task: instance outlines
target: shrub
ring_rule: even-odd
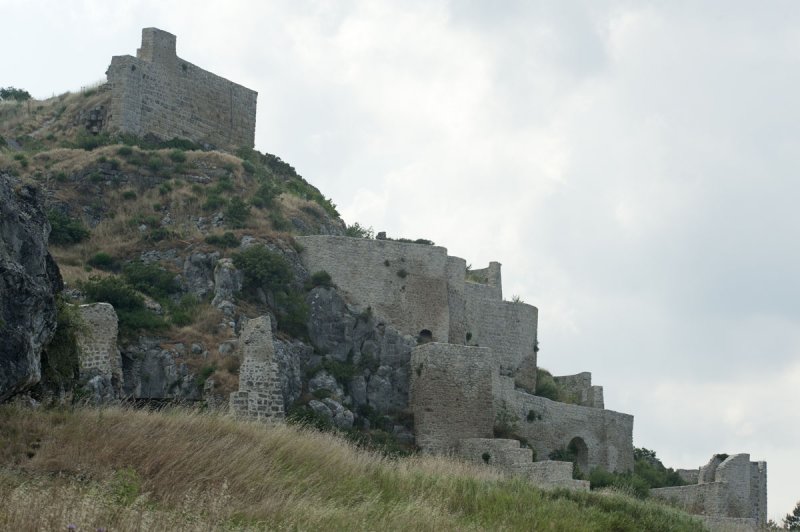
[[[110,162],[109,163],[111,170],[116,171],[120,170],[121,165],[120,161],[116,159],[112,159],[108,161]]]
[[[197,315],[200,301],[193,294],[185,294],[177,304],[172,304],[169,306],[170,320],[173,325],[180,326],[185,326],[193,323]]]
[[[277,210],[270,211],[268,216],[271,223],[273,227],[276,231],[284,231],[288,230],[291,226],[290,222]]]
[[[519,418],[514,412],[510,410],[506,402],[503,401],[495,416],[495,421],[493,430],[495,438],[513,438],[519,427],[518,426]]]
[[[29,92],[23,89],[19,89],[12,86],[0,88],[0,100],[7,101],[11,101],[11,100],[19,102],[30,100],[32,97]]]
[[[127,146],[121,146],[121,147],[117,149],[117,154],[123,157],[127,157],[133,154],[133,150],[131,147]]]
[[[89,302],[107,302],[113,306],[118,316],[120,331],[123,336],[129,337],[139,330],[159,331],[167,328],[167,324],[163,319],[146,308],[143,297],[138,293],[120,277],[112,276],[103,278],[93,278],[80,285]]]
[[[312,287],[333,287],[332,279],[330,275],[327,271],[321,270],[323,271],[318,271],[312,274],[310,280]]]
[[[225,211],[225,220],[227,225],[232,228],[236,229],[244,227],[250,214],[250,208],[240,197],[234,197],[228,206]]]
[[[162,298],[170,294],[177,293],[180,289],[179,283],[175,280],[175,274],[167,271],[153,263],[147,263],[139,261],[135,261],[127,264],[123,267],[123,275],[126,281],[134,288],[154,298]]]
[[[78,342],[78,335],[84,325],[75,307],[65,303],[59,296],[56,301],[57,309],[57,326],[54,334],[47,346],[43,349],[41,358],[42,370],[42,384],[47,388],[58,390],[62,389],[66,390],[72,388],[79,375],[80,353]]]
[[[164,165],[164,161],[162,160],[160,156],[153,154],[148,159],[146,164],[148,169],[149,169],[153,172],[157,172],[162,169]]]
[[[136,192],[132,190],[126,190],[121,194],[122,199],[130,201],[130,200],[134,200],[138,197],[137,196]]]
[[[256,168],[254,164],[249,161],[243,159],[242,163],[242,167],[245,172],[249,174],[254,174],[256,170]]]
[[[216,193],[212,192],[208,196],[202,207],[204,210],[208,211],[217,209],[223,206],[227,203],[227,199],[223,198]]]
[[[87,262],[90,266],[103,270],[113,270],[116,266],[116,262],[113,257],[109,254],[104,252],[98,252],[90,258]]]
[[[347,226],[345,234],[346,236],[351,237],[370,239],[374,238],[374,231],[372,227],[366,228],[368,227],[361,226],[357,221],[353,225]]]
[[[402,279],[406,278],[408,276],[408,272],[404,269],[401,269],[397,271],[397,276],[401,278]]]
[[[270,182],[264,182],[259,187],[249,202],[254,206],[261,209],[269,207],[273,204],[275,198],[279,195],[280,191],[277,186]]]
[[[159,187],[159,194],[163,196],[169,193],[173,190],[172,185],[168,182],[163,182]]]
[[[245,290],[249,292],[259,288],[267,290],[285,289],[292,280],[291,270],[285,259],[279,254],[271,251],[263,246],[253,246],[239,253],[233,254],[233,260],[236,267],[243,271]]]
[[[169,154],[169,159],[175,163],[182,163],[186,162],[187,158],[185,152],[180,149],[173,149]]]
[[[86,130],[82,130],[76,135],[73,147],[90,151],[102,146],[107,145],[111,143],[111,139],[106,133],[94,134]]]
[[[221,235],[210,235],[205,238],[205,242],[212,245],[222,248],[232,248],[240,246],[240,242],[233,232],[226,232]]]
[[[78,218],[73,218],[55,210],[48,211],[48,220],[51,226],[51,230],[49,242],[58,245],[68,245],[80,242],[89,238],[90,232]]]

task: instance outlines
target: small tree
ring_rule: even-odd
[[[783,524],[785,529],[790,530],[800,530],[800,501],[798,501],[792,513],[786,515],[783,520]]]
[[[0,88],[0,100],[4,101],[8,101],[12,100],[20,102],[28,100],[32,98],[29,92],[25,90],[16,88],[12,86]]]

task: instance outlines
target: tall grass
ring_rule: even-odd
[[[117,530],[245,530],[250,529],[335,530],[698,530],[702,526],[685,514],[652,502],[636,501],[622,495],[540,491],[523,481],[504,479],[492,470],[443,458],[423,457],[396,460],[362,450],[333,435],[285,425],[270,426],[240,422],[224,417],[184,410],[149,412],[115,408],[66,411],[27,410],[13,406],[0,407],[0,528],[7,530],[62,530],[72,523],[80,530],[94,530],[99,527]]]

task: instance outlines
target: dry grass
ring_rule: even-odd
[[[683,513],[652,503],[639,502],[619,495],[544,493],[521,481],[502,480],[493,470],[441,458],[423,457],[395,460],[361,450],[333,435],[283,425],[267,426],[183,410],[157,413],[116,409],[63,411],[28,411],[7,405],[0,410],[0,526],[9,530],[59,530],[74,522],[82,531],[103,527],[116,530],[320,530],[478,530],[696,530],[701,527]]]

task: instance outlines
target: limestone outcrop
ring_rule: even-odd
[[[0,338],[0,402],[38,383],[41,376],[41,351],[55,332],[57,314],[55,296],[63,287],[59,270],[47,249],[50,227],[42,205],[42,199],[37,188],[16,182],[9,175],[0,175]]]

